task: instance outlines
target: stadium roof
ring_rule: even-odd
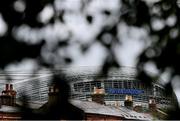
[[[97,66],[79,66],[77,67],[59,67],[59,69],[49,70],[41,70],[37,72],[32,72],[32,73],[24,71],[15,72],[13,71],[6,71],[6,75],[4,73],[0,73],[0,77],[1,83],[5,83],[10,82],[8,81],[6,82],[5,77],[7,75],[8,75],[12,81],[11,83],[15,84],[23,82],[30,81],[38,79],[48,78],[50,81],[53,74],[59,74],[61,73],[66,74],[67,80],[72,82],[81,81],[85,81],[99,79],[107,79],[105,80],[112,79],[127,79],[132,80],[136,79],[137,71],[137,69],[133,67],[121,67],[118,69],[110,69],[108,75],[108,77],[103,76],[105,75],[100,74],[100,69],[103,67]],[[3,80],[5,81],[2,81]]]
[[[98,76],[102,77],[104,76],[100,75],[99,74],[101,68],[100,66],[96,66],[86,67],[87,66],[83,67],[81,66],[79,67],[62,67],[58,69],[48,70],[48,69],[40,71],[35,72],[25,71],[10,71],[0,72],[0,77],[1,83],[8,83],[6,82],[16,83],[20,81],[27,80],[27,81],[33,79],[37,78],[41,78],[45,77],[45,78],[53,75],[54,74],[59,74],[61,73],[66,74],[67,78],[74,81],[75,80],[78,78],[78,80],[89,79],[87,78],[91,79],[94,77],[98,77]],[[131,78],[135,77],[136,73],[136,69],[134,68],[126,67],[122,67],[119,69],[113,69],[109,71],[108,75],[112,77],[112,76],[114,77],[118,76]]]

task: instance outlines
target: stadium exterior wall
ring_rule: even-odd
[[[125,98],[126,95],[132,95],[133,99],[134,105],[140,105],[147,106],[148,104],[149,99],[153,97],[159,105],[164,106],[168,106],[170,103],[170,99],[164,96],[163,91],[164,93],[164,87],[160,84],[154,83],[152,87],[151,88],[147,88],[143,83],[135,78],[136,74],[136,69],[122,68],[121,69],[117,71],[110,71],[108,78],[103,76],[100,76],[97,78],[96,72],[91,71],[94,69],[89,69],[83,70],[79,72],[75,69],[70,71],[71,72],[71,73],[67,75],[67,80],[69,81],[71,88],[71,98],[74,99],[87,100],[91,100],[91,95],[93,91],[94,87],[100,87],[105,89],[105,100],[106,104],[113,105],[124,105],[123,102]],[[24,93],[28,96],[30,100],[35,101],[41,101],[43,102],[48,100],[48,86],[52,79],[52,77],[53,73],[50,73],[46,74],[38,75],[37,77],[25,79],[18,82],[14,82],[14,87],[17,91],[17,98],[20,99],[22,94]],[[66,71],[69,71],[67,68]]]

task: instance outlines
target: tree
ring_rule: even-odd
[[[3,69],[9,64],[14,62],[18,62],[26,58],[33,58],[38,62],[40,67],[54,68],[58,65],[69,64],[74,61],[70,54],[59,54],[59,51],[64,51],[72,45],[74,40],[79,43],[80,50],[85,54],[92,45],[99,43],[106,49],[107,54],[100,73],[106,74],[110,68],[114,67],[118,68],[122,65],[117,60],[117,55],[114,51],[114,46],[121,43],[121,39],[119,38],[118,33],[122,28],[118,28],[119,24],[124,23],[129,26],[134,27],[141,28],[148,33],[149,40],[144,42],[148,45],[139,56],[139,60],[137,66],[139,70],[139,74],[138,78],[141,80],[146,80],[145,83],[150,84],[153,77],[152,77],[144,70],[144,66],[149,62],[153,62],[159,70],[159,74],[166,72],[169,68],[171,80],[180,76],[180,66],[179,62],[180,50],[179,42],[180,34],[179,36],[180,26],[179,22],[180,18],[180,12],[177,0],[165,0],[167,1],[159,0],[155,1],[141,0],[135,0],[127,1],[129,0],[116,1],[120,7],[113,9],[103,7],[95,12],[88,12],[89,5],[95,1],[83,0],[71,1],[71,2],[60,0],[3,0],[0,4],[1,19],[5,22],[6,29],[4,29],[5,32],[1,34],[0,41],[0,68]],[[75,36],[71,29],[69,31],[67,24],[68,16],[75,18],[79,16],[85,20],[89,28],[93,28],[97,16],[104,17],[104,22],[98,26],[92,37],[84,38],[87,42],[82,42],[83,39]],[[61,30],[66,31],[60,36],[53,34],[47,35],[43,31],[51,31],[52,28],[57,26],[61,28],[57,30]],[[166,84],[167,92],[173,93],[172,81],[170,81]],[[43,19],[42,14],[46,9],[50,14],[48,18]],[[76,7],[72,5],[76,2],[80,3]],[[71,4],[72,6],[65,8],[65,6]],[[78,30],[77,25],[74,29]],[[175,112],[179,112],[179,109]],[[71,8],[75,7],[75,9]]]

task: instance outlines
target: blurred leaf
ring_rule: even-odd
[[[58,44],[59,47],[65,47],[69,45],[68,40],[62,40],[64,41],[59,41]]]
[[[153,78],[149,76],[146,72],[142,71],[138,71],[137,79],[139,80],[148,87],[151,87],[152,86]]]
[[[168,82],[165,86],[164,89],[165,87],[165,94],[168,96],[172,96],[173,94],[173,89],[171,83],[172,82]]]
[[[64,59],[67,64],[70,64],[72,61],[73,60],[69,57],[65,57]]]
[[[111,12],[107,10],[104,10],[103,13],[108,16],[111,15]]]
[[[93,17],[91,15],[87,15],[86,18],[89,24],[90,22],[90,25],[93,21]]]

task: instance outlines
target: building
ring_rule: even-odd
[[[76,106],[80,108],[85,111],[86,116],[86,120],[151,120],[154,118],[151,115],[142,113],[138,113],[125,107],[121,107],[119,108],[111,106],[102,105],[95,102],[89,101],[75,100],[71,100],[71,103]]]
[[[19,81],[17,81],[13,83],[18,93],[17,96],[18,100],[21,96],[21,93],[26,93],[31,101],[37,101],[41,102],[49,100],[48,99],[48,86],[52,79],[51,76],[52,78],[53,73],[58,73],[58,71],[62,71],[67,74],[67,80],[68,80],[71,87],[71,99],[89,101],[93,100],[92,99],[91,95],[93,92],[94,88],[103,88],[105,92],[104,100],[106,105],[123,106],[124,106],[124,101],[126,97],[130,97],[133,101],[133,106],[140,105],[144,107],[148,107],[149,99],[154,98],[157,105],[157,107],[167,107],[171,105],[171,98],[167,97],[163,94],[164,90],[164,88],[161,84],[157,83],[153,83],[153,87],[146,87],[141,81],[136,79],[136,71],[138,71],[134,68],[122,67],[121,69],[117,70],[110,70],[108,77],[106,77],[102,75],[97,75],[97,71],[93,71],[98,69],[98,67],[87,67],[83,68],[79,67],[77,68],[63,68],[60,70],[55,70],[54,72],[39,74],[38,75],[32,78],[26,78]]]
[[[0,120],[20,120],[21,118],[20,111],[18,107],[3,105],[1,105],[0,110]]]
[[[71,82],[72,94],[72,99],[89,100],[91,100],[91,95],[94,89],[94,87],[100,87],[104,89],[105,91],[105,97],[104,97],[106,105],[124,105],[124,100],[129,96],[132,98],[133,102],[133,106],[138,105],[142,105],[146,107],[148,107],[148,105],[149,99],[154,98],[158,106],[166,106],[170,105],[171,98],[166,97],[164,94],[164,88],[161,84],[157,83],[153,83],[152,87],[148,87],[141,81],[136,79],[136,70],[131,68],[123,68],[119,70],[114,70],[109,73],[108,77],[102,77],[104,76],[95,77],[97,76],[92,74],[82,75],[78,75],[78,79],[75,78],[77,77],[71,77],[73,78]]]
[[[36,113],[42,114],[44,114],[39,116],[44,117],[48,116],[48,118],[52,116],[55,117],[58,115],[59,117],[66,117],[66,115],[71,116],[69,119],[73,120],[77,118],[76,116],[78,116],[80,118],[84,117],[83,119],[90,121],[101,120],[103,121],[108,120],[153,120],[153,118],[150,114],[140,113],[136,112],[125,107],[122,107],[108,106],[104,104],[104,99],[103,97],[104,93],[103,89],[95,89],[93,94],[92,96],[92,100],[94,101],[90,101],[76,100],[72,99],[66,102],[69,102],[70,106],[70,109],[67,105],[67,103],[63,103],[62,99],[63,100],[67,98],[65,98],[60,96],[62,92],[60,92],[60,87],[56,85],[54,85],[49,87],[48,100],[48,102],[41,104],[40,108],[36,110]],[[60,112],[64,115],[62,116],[60,115],[62,114],[57,114],[57,112]],[[58,100],[57,106],[56,104],[55,107],[57,108],[54,108],[54,103],[55,105]],[[73,112],[74,113],[70,113],[72,110]],[[70,112],[66,112],[68,110]],[[67,113],[63,113],[64,111]],[[47,114],[44,112],[48,112]],[[61,103],[61,104],[58,103],[62,102]],[[68,119],[63,119],[66,120]]]
[[[15,106],[16,102],[16,92],[17,91],[13,90],[13,85],[11,84],[6,84],[5,90],[3,90],[1,96],[0,94],[1,105]]]
[[[74,113],[79,115],[83,110],[84,119],[92,121],[97,120],[147,120],[152,120],[153,118],[151,115],[147,114],[138,113],[125,107],[118,107],[108,106],[104,105],[104,100],[103,96],[99,97],[97,96],[102,95],[104,95],[104,90],[102,89],[97,89],[97,87],[94,91],[93,97],[92,98],[96,100],[92,101],[72,100],[71,99],[69,104],[71,105],[70,109],[72,109],[73,113],[70,113],[74,115]],[[45,116],[40,113],[43,112],[46,116],[52,113],[49,112],[45,113],[47,109],[51,107],[52,106],[47,104],[53,104],[54,102],[57,98],[59,94],[59,89],[55,86],[51,86],[49,87],[48,98],[48,102],[29,102],[28,105],[33,109],[31,113],[29,112],[28,116],[34,116],[30,118],[32,119],[36,119],[44,117]],[[21,120],[22,116],[22,109],[21,111],[22,102],[20,102],[10,98],[8,98],[4,101],[8,101],[5,103],[0,103],[2,104],[0,108],[0,120]],[[16,92],[17,91],[13,90],[13,85],[11,84],[6,84],[6,88],[2,91],[1,100],[1,102],[3,98],[7,98],[4,96],[15,96]],[[66,107],[62,108],[61,106],[60,109],[65,110]],[[56,112],[59,116],[61,115]],[[69,114],[67,111],[66,114]],[[53,111],[55,110],[53,107]],[[10,85],[10,90],[9,88]]]
[[[0,120],[16,120],[20,119],[20,113],[19,109],[16,104],[16,92],[13,88],[13,85],[11,84],[7,84],[6,83],[5,88],[2,92],[0,96]]]

